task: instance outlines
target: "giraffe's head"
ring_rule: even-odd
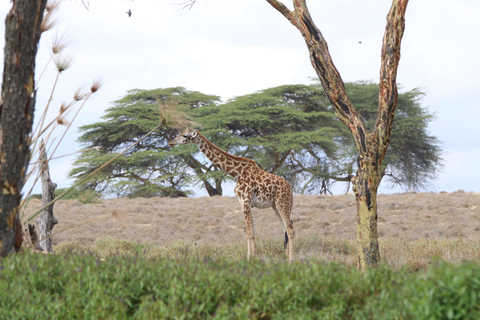
[[[195,139],[198,135],[197,130],[192,129],[188,127],[174,139],[168,143],[169,147],[170,145],[171,147],[195,142]]]

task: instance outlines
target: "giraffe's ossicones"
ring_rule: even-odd
[[[248,249],[247,256],[249,258],[256,255],[256,249],[254,233],[253,220],[251,208],[255,207],[260,208],[267,208],[271,207],[282,222],[285,233],[285,247],[289,261],[293,261],[293,244],[294,232],[293,223],[290,216],[293,203],[293,193],[290,184],[283,178],[267,172],[259,167],[253,160],[229,154],[212,143],[197,130],[192,129],[189,127],[174,139],[169,142],[169,146],[175,146],[185,144],[194,143],[214,165],[236,179],[237,183],[234,191],[242,207],[246,224],[246,232]]]

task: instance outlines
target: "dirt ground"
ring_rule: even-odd
[[[170,198],[100,199],[98,204],[82,204],[75,200],[59,200],[54,206],[54,213],[59,222],[54,228],[53,243],[57,244],[68,241],[76,241],[82,244],[94,243],[95,239],[108,236],[131,241],[148,242],[160,245],[166,245],[178,240],[185,240],[198,243],[206,242],[227,243],[245,241],[244,217],[237,199],[233,197],[202,197],[198,198]],[[425,238],[436,238],[440,239],[457,238],[480,239],[480,194],[459,191],[452,193],[404,193],[378,196],[378,229],[380,238],[418,239]],[[356,210],[354,196],[350,194],[337,196],[313,195],[295,195],[292,217],[297,237],[325,237],[346,239],[351,240],[355,238],[356,220]],[[282,239],[283,231],[281,223],[275,215],[272,209],[254,209],[253,216],[256,239]],[[40,200],[31,200],[27,206],[25,217],[34,212],[41,204]]]

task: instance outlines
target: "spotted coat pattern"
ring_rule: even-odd
[[[293,245],[294,231],[293,224],[290,218],[293,200],[293,193],[290,184],[283,178],[267,172],[262,169],[252,160],[230,154],[219,148],[212,143],[198,131],[190,128],[189,127],[169,143],[169,146],[174,146],[191,143],[196,144],[209,160],[217,167],[233,177],[237,182],[234,191],[242,207],[246,224],[246,232],[248,248],[247,255],[248,258],[256,255],[256,249],[252,213],[251,209],[255,207],[260,208],[272,208],[282,223],[285,233],[285,248],[289,261],[293,261]]]

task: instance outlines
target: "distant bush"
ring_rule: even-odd
[[[437,262],[421,273],[412,273],[405,269],[396,271],[384,266],[363,272],[342,264],[316,262],[272,263],[266,264],[256,259],[251,261],[241,260],[234,261],[205,259],[162,258],[146,259],[138,255],[125,257],[117,256],[101,260],[91,255],[52,255],[18,254],[0,260],[0,319],[78,319],[285,319],[480,319],[480,265],[471,263],[456,265]]]
[[[27,198],[32,199],[40,199],[41,201],[42,196],[41,194],[32,194]]]
[[[62,199],[67,200],[71,199],[78,200],[81,204],[94,203],[98,203],[99,199],[100,193],[93,190],[81,190],[77,188],[74,188],[68,192]],[[55,189],[55,195],[56,197],[64,193],[68,189],[66,188]],[[33,194],[28,198],[33,199],[41,199],[43,195],[39,194]]]

